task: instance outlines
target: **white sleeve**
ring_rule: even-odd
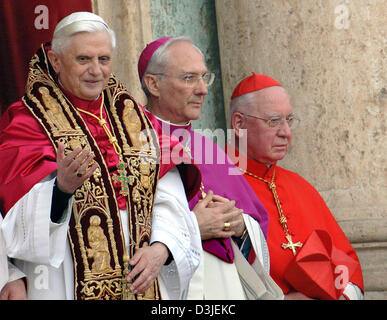
[[[8,266],[7,255],[5,247],[2,233],[0,228],[0,291],[2,290],[3,286],[7,283],[9,275],[8,274]],[[0,213],[0,227],[2,224],[2,217]]]
[[[9,275],[8,282],[9,282],[22,278],[26,277],[26,275],[14,265],[10,262],[8,262],[8,269]]]
[[[64,221],[58,224],[51,222],[50,216],[53,187],[55,180],[55,172],[38,183],[11,208],[4,219],[1,228],[7,253],[9,257],[15,258],[36,263],[49,264],[57,268],[63,261],[65,252],[68,224],[71,216],[72,198],[69,201],[69,203],[64,213]]]
[[[190,211],[183,184],[177,168],[174,168],[165,175],[158,183],[156,194],[152,224],[151,243],[156,241],[164,243],[170,251],[173,257],[173,262],[166,266],[162,267],[159,276],[160,287],[163,299],[186,299],[188,292],[189,283],[200,262],[202,249],[199,227],[195,215]]]
[[[4,241],[1,230],[0,228],[0,291],[1,291],[4,285],[8,282],[9,282],[25,277],[24,273],[22,272],[9,261],[7,257],[7,253],[4,245]],[[0,215],[0,227],[1,225],[3,220],[1,214]]]
[[[360,288],[354,284],[350,282],[349,281],[343,292],[343,295],[349,300],[361,300],[365,297],[364,296]]]
[[[261,263],[267,273],[271,272],[270,271],[270,265],[269,252],[266,240],[258,222],[250,216],[246,214],[243,214],[244,221],[247,229],[248,235],[249,236],[254,250],[258,259]]]

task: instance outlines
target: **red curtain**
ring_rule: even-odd
[[[0,116],[12,102],[20,100],[24,93],[29,61],[41,44],[50,41],[56,25],[62,18],[73,12],[80,11],[87,11],[92,12],[92,7],[91,0],[0,0]]]

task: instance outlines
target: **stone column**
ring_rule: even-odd
[[[386,104],[387,100],[386,79],[386,22],[387,8],[384,0],[366,0],[362,1],[338,0],[279,1],[265,0],[216,0],[216,9],[225,106],[227,112],[232,91],[238,82],[252,72],[268,74],[280,81],[290,94],[293,107],[301,119],[301,126],[294,133],[291,150],[281,165],[300,174],[315,186],[326,201],[332,212],[357,251],[362,265],[367,298],[387,298],[387,183]]]
[[[104,18],[111,28],[115,31],[117,39],[117,44],[113,59],[114,59],[113,72],[127,87],[132,96],[140,103],[146,103],[145,96],[142,91],[137,70],[137,62],[142,50],[145,48],[146,44],[152,41],[152,34],[150,12],[150,5],[149,0],[92,0],[93,6],[93,12]]]

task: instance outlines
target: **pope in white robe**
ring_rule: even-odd
[[[71,199],[63,217],[63,222],[58,224],[50,221],[51,198],[55,174],[34,186],[32,190],[19,200],[6,216],[1,227],[9,257],[14,257],[18,267],[27,275],[28,283],[28,299],[74,299],[74,286],[73,261],[67,236],[68,225],[71,214]],[[201,246],[200,233],[195,216],[189,210],[183,185],[176,167],[166,174],[159,182],[154,207],[154,214],[152,224],[151,244],[158,241],[164,243],[172,254],[173,260],[169,265],[163,266],[159,275],[160,290],[163,299],[186,299],[188,292],[189,282],[200,261],[201,255]],[[126,225],[127,213],[121,212],[122,225]],[[126,245],[129,245],[127,229],[124,228]]]
[[[126,102],[131,102],[131,98],[124,88],[111,77],[111,61],[115,40],[114,33],[100,17],[87,11],[66,16],[57,26],[52,43],[41,47],[31,61],[27,88],[29,92],[18,102],[9,107],[0,121],[0,160],[5,170],[0,175],[0,206],[5,216],[1,228],[3,233],[5,250],[27,277],[29,299],[74,299],[74,270],[76,266],[72,257],[68,231],[71,218],[75,191],[92,176],[97,165],[92,158],[93,154],[85,149],[80,153],[74,146],[72,153],[64,155],[64,146],[60,142],[56,153],[51,141],[59,129],[65,140],[67,132],[80,130],[79,124],[86,124],[82,132],[95,152],[104,156],[98,165],[112,177],[122,153],[117,141],[118,134],[124,133],[123,124],[130,137],[133,149],[138,141],[135,135],[141,128],[136,125],[150,126],[141,109],[127,106]],[[152,194],[154,200],[149,249],[140,248],[137,252],[154,252],[161,242],[169,251],[173,261],[162,267],[158,275],[162,299],[186,299],[188,291],[189,282],[200,261],[201,255],[200,234],[195,216],[188,208],[187,191],[177,168],[172,165],[161,175],[156,187],[156,192]],[[116,195],[124,242],[127,249],[131,243],[128,227],[128,213],[125,208],[125,199],[110,181]],[[56,187],[70,196],[65,207],[56,219],[52,219],[53,195]],[[126,112],[136,112],[130,118],[108,114],[113,109],[112,104],[121,108]],[[65,114],[70,103],[74,106],[69,117],[77,117],[78,125],[73,128]],[[139,277],[155,263],[149,257]],[[36,105],[47,108],[42,116],[36,115]],[[103,99],[114,91],[116,95],[109,100],[110,110]],[[122,126],[116,136],[111,132],[118,126]],[[80,109],[88,110],[86,115],[80,115]],[[134,115],[141,121],[132,122]],[[145,185],[150,180],[140,180]],[[148,139],[154,139],[148,131]],[[120,147],[129,147],[128,142]],[[128,98],[119,101],[122,96]],[[113,88],[109,81],[115,83]],[[94,111],[96,115],[90,115]]]

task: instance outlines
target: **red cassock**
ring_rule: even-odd
[[[326,299],[337,299],[343,290],[343,276],[348,276],[348,281],[356,285],[363,291],[363,279],[360,264],[355,251],[333,216],[322,198],[314,187],[299,175],[276,165],[269,167],[248,158],[247,163],[247,171],[266,180],[271,181],[274,169],[276,190],[287,222],[288,229],[294,243],[300,242],[304,245],[300,248],[296,248],[297,253],[296,257],[291,250],[282,248],[282,243],[287,243],[284,230],[279,221],[279,215],[273,195],[267,183],[247,174],[244,175],[247,180],[268,212],[269,216],[268,244],[270,256],[270,273],[277,284],[281,287],[285,294],[294,291],[299,291],[313,298]]]

